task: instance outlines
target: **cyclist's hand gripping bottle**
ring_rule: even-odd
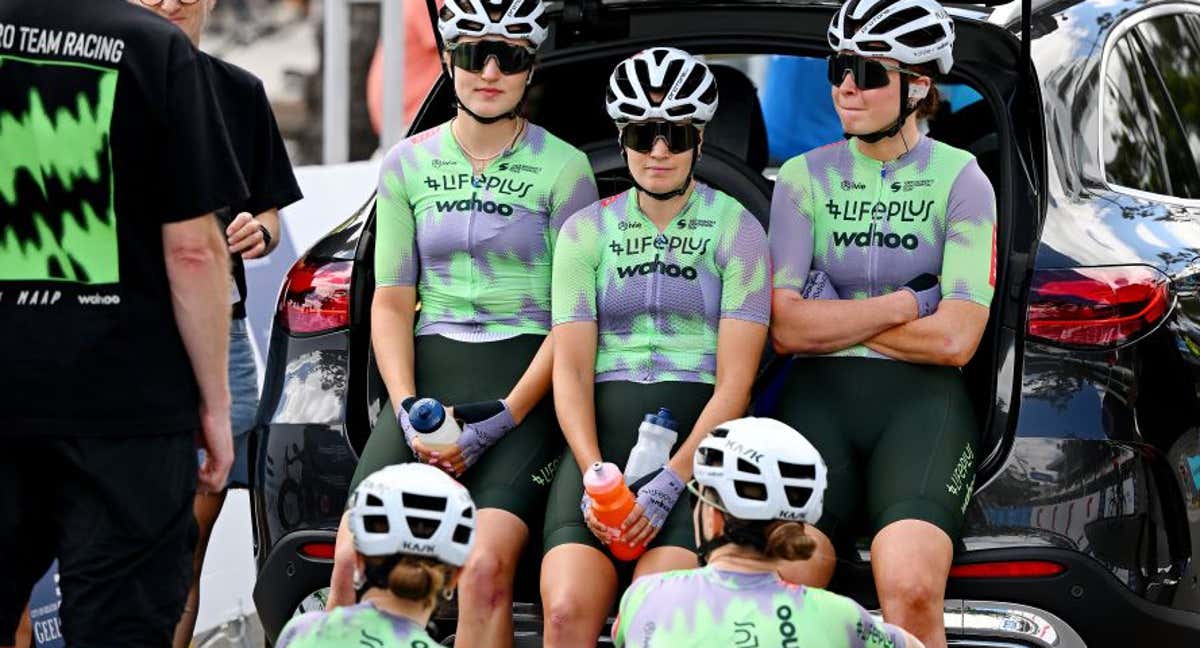
[[[457,421],[446,415],[446,410],[440,402],[432,398],[422,398],[414,403],[409,410],[409,419],[411,426],[418,432],[417,436],[425,446],[434,451],[450,451],[456,447],[456,442],[462,433]]]
[[[584,488],[593,501],[592,510],[595,517],[603,524],[614,530],[620,530],[621,526],[635,506],[636,499],[623,480],[620,471],[615,464],[595,462],[584,475]],[[632,546],[618,539],[606,543],[613,556],[622,561],[630,561],[639,557],[645,550],[645,546]]]
[[[662,467],[670,459],[670,452],[677,438],[678,423],[668,408],[660,408],[656,414],[647,414],[639,427],[638,439],[630,454],[625,467],[624,476],[626,484],[633,484],[643,477]]]

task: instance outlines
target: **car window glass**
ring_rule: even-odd
[[[1160,154],[1158,141],[1150,129],[1147,118],[1150,112],[1145,91],[1137,75],[1131,37],[1125,36],[1113,47],[1107,66],[1105,79],[1103,133],[1106,178],[1110,183],[1153,193],[1168,194],[1168,186]]]
[[[1154,123],[1165,146],[1163,150],[1167,166],[1172,195],[1188,198],[1200,198],[1200,53],[1182,14],[1157,17],[1142,23],[1136,28],[1139,43],[1144,46],[1146,56],[1139,57],[1146,87],[1149,91]]]

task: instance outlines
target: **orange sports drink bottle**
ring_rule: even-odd
[[[593,501],[592,508],[593,513],[600,522],[613,529],[619,530],[636,504],[635,497],[623,480],[621,472],[617,466],[611,463],[595,462],[584,476],[584,488]],[[645,550],[645,545],[634,546],[617,539],[605,543],[615,558],[624,561],[636,560]]]

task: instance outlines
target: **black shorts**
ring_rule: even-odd
[[[191,578],[193,554],[197,531],[192,509],[198,469],[193,434],[115,438],[8,438],[0,458],[0,645],[10,645],[33,586],[57,557],[59,561],[62,630],[67,645],[73,648],[108,647],[170,647],[174,629],[181,616]]]
[[[512,513],[532,529],[539,526],[564,441],[554,416],[552,398],[548,395],[530,411],[524,420],[484,453],[458,480],[468,489],[478,509],[495,508]],[[448,405],[504,398],[519,381],[543,343],[545,336],[523,335],[495,342],[473,343],[457,341],[438,335],[424,335],[415,337],[416,387],[420,396],[435,398]],[[384,407],[361,456],[351,483],[350,493],[370,474],[389,465],[414,461],[414,457],[397,422],[391,402]]]
[[[661,407],[669,407],[679,424],[678,439],[670,452],[675,453],[686,438],[713,394],[713,385],[701,383],[665,382],[647,384],[617,381],[596,383],[594,393],[597,438],[602,458],[623,468],[638,437],[638,428],[645,414],[655,412]],[[580,506],[583,490],[582,474],[568,447],[564,452],[551,492],[543,534],[543,548],[546,552],[561,544],[583,544],[606,552],[603,546],[587,527]],[[695,551],[695,542],[692,503],[689,493],[684,491],[670,512],[662,529],[648,546],[652,549],[662,546],[673,546]]]
[[[975,446],[978,424],[960,372],[954,368],[871,358],[825,357],[796,359],[781,391],[777,418],[798,430],[818,449],[828,466],[828,479],[822,515],[816,526],[838,545],[845,547],[864,522],[872,535],[891,523],[906,519],[921,520],[938,526],[955,542],[959,537],[965,509],[973,491],[976,461]]]

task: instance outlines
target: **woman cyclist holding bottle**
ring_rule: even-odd
[[[727,648],[733,646],[804,646],[810,648],[914,648],[922,645],[900,628],[878,622],[851,599],[819,589],[788,583],[777,574],[781,561],[808,560],[817,545],[804,531],[821,517],[827,470],[817,450],[793,428],[772,419],[743,418],[720,425],[702,441],[694,456],[694,477],[688,488],[699,498],[694,513],[696,545],[704,567],[642,577],[625,592],[613,631],[614,645],[661,648]]]
[[[351,497],[347,515],[354,543],[354,578],[356,586],[364,592],[361,603],[324,612],[312,612],[291,620],[282,631],[276,648],[432,648],[438,645],[424,630],[439,601],[451,598],[462,567],[467,560],[474,539],[475,508],[467,489],[439,469],[417,463],[388,466],[362,480]]]
[[[812,531],[820,547],[802,582],[823,587],[832,578],[834,550],[854,533],[856,520],[865,520],[872,535],[871,562],[884,618],[911,631],[930,647],[945,646],[943,603],[945,584],[974,480],[977,421],[959,369],[973,356],[987,324],[995,280],[995,196],[991,185],[972,155],[921,134],[917,121],[935,111],[939,101],[931,78],[951,70],[954,24],[936,0],[849,0],[835,15],[829,29],[829,74],[833,100],[847,138],[788,161],[780,170],[772,203],[770,233],[774,285],[772,339],[778,352],[799,354],[784,381],[777,418],[803,431],[829,464],[830,481],[824,515]],[[811,272],[826,286],[806,300],[801,293]]]
[[[585,154],[520,116],[537,48],[547,35],[542,0],[450,0],[444,4],[437,23],[446,44],[445,58],[458,101],[457,117],[395,145],[383,162],[377,199],[376,288],[372,309],[372,342],[379,369],[390,398],[360,460],[354,483],[381,466],[417,460],[435,465],[461,478],[479,507],[478,538],[459,585],[459,623],[456,640],[460,646],[505,646],[513,642],[511,604],[514,572],[532,522],[539,521],[562,442],[547,395],[551,381],[550,302],[551,261],[557,232],[568,216],[596,200],[596,186]],[[453,408],[453,416],[467,423],[453,450],[437,452],[422,443],[409,420],[408,409],[418,396],[432,397]],[[332,581],[331,606],[351,603],[349,533],[342,524]]]
[[[553,290],[555,406],[568,445],[555,478],[546,517],[541,589],[546,620],[545,646],[576,646],[594,643],[617,595],[618,573],[602,542],[618,535],[626,543],[649,547],[633,567],[636,576],[695,565],[688,509],[675,504],[691,471],[691,456],[708,428],[744,413],[767,330],[769,303],[767,243],[761,224],[735,200],[693,179],[703,128],[717,108],[717,87],[711,71],[698,59],[677,49],[656,46],[621,62],[611,76],[606,100],[635,188],[597,203],[571,217],[562,230],[555,253]],[[632,486],[638,503],[620,530],[599,524],[584,493],[582,475],[596,462],[626,463],[643,415],[661,407],[670,408],[683,431],[667,463]]]

